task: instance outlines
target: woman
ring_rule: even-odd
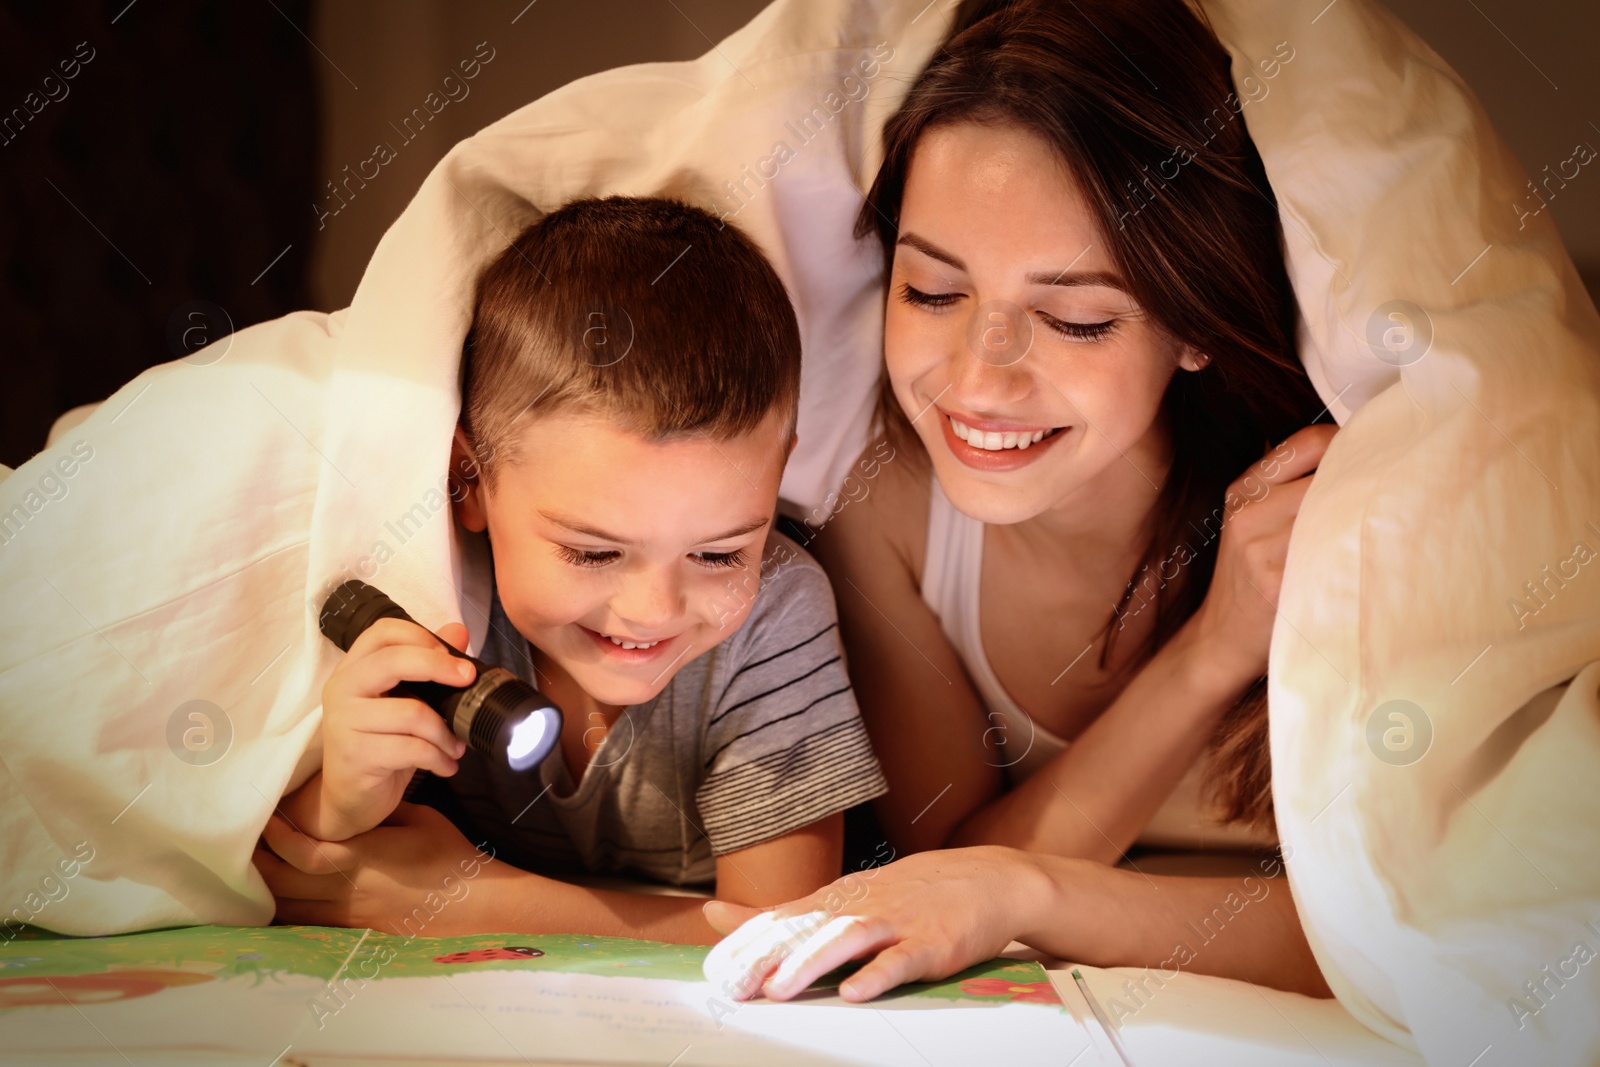
[[[1012,937],[1085,963],[1170,966],[1188,925],[1240,888],[1239,879],[1154,879],[1109,867],[1160,812],[1178,840],[1272,842],[1264,676],[1289,528],[1333,428],[1313,425],[1322,408],[1294,353],[1294,302],[1282,259],[1276,206],[1229,80],[1227,52],[1182,2],[969,3],[885,132],[885,159],[857,228],[882,240],[888,264],[883,421],[895,457],[814,546],[835,580],[854,685],[892,790],[876,809],[891,842],[902,851],[981,846],[910,857],[876,873],[863,900],[819,909],[829,890],[774,914],[811,915],[822,928],[778,967],[778,949],[797,928],[768,915],[726,940],[711,957],[743,991],[788,997],[840,961],[882,950],[843,990],[861,1000],[902,981],[945,974],[1000,950]],[[1266,892],[1236,915],[1230,937],[1177,965],[1327,995],[1286,891]],[[1195,811],[1198,790],[1161,809],[1186,772],[1205,775],[1210,809]],[[749,910],[710,904],[712,924],[731,930]],[[1273,77],[1292,50],[1261,67]]]

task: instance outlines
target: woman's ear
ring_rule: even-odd
[[[1212,360],[1210,355],[1199,351],[1190,345],[1184,344],[1180,350],[1178,358],[1178,367],[1193,372],[1204,370]]]
[[[482,471],[476,452],[464,429],[458,424],[454,429],[448,478],[448,489],[456,521],[468,531],[481,532],[487,529],[487,519],[481,475]]]

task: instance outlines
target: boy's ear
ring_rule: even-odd
[[[799,435],[796,431],[792,436],[788,451],[789,455],[791,456],[797,445],[799,439]]]
[[[473,532],[481,532],[487,529],[487,517],[483,499],[484,493],[481,478],[481,468],[475,451],[463,428],[457,423],[452,442],[448,486],[454,517],[466,529]]]

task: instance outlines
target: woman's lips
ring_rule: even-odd
[[[656,660],[675,644],[676,636],[661,639],[648,648],[625,649],[603,634],[578,624],[576,624],[602,652],[615,661],[628,664],[647,663]]]
[[[976,470],[1001,472],[1015,470],[1034,462],[1070,431],[1070,427],[1055,429],[1040,440],[1026,448],[1011,448],[992,450],[976,447],[957,437],[950,416],[937,408],[939,414],[944,441],[954,456],[964,464]]]

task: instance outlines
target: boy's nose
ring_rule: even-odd
[[[685,597],[681,583],[669,567],[668,572],[653,571],[632,576],[612,600],[611,609],[627,627],[631,635],[648,639],[668,635],[675,621],[682,616],[685,608]]]

